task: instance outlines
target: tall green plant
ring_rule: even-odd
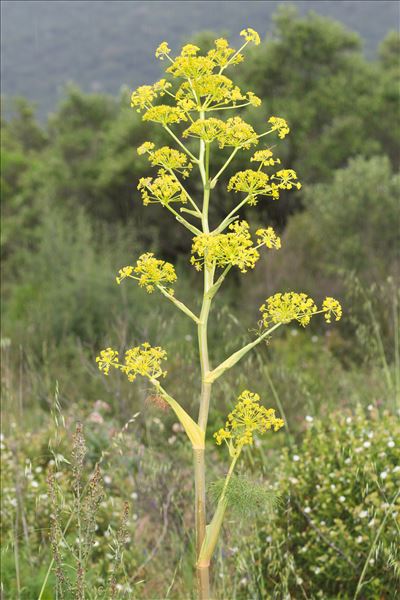
[[[138,186],[145,204],[159,204],[172,214],[176,221],[193,235],[191,263],[205,275],[200,314],[196,313],[175,297],[173,286],[177,278],[173,265],[157,258],[150,252],[141,255],[136,264],[123,267],[119,272],[116,283],[128,278],[135,280],[150,293],[158,291],[191,319],[197,327],[201,376],[201,389],[197,421],[164,388],[159,381],[167,375],[162,366],[167,354],[161,347],[153,347],[147,342],[127,350],[123,361],[112,347],[102,350],[96,360],[100,369],[107,375],[112,368],[120,369],[133,382],[138,375],[145,376],[178,417],[193,447],[195,492],[195,518],[199,599],[210,599],[209,567],[232,490],[232,474],[244,446],[253,444],[254,435],[281,428],[284,422],[275,416],[275,410],[263,407],[257,394],[246,390],[240,395],[238,403],[228,416],[225,426],[214,434],[217,444],[227,443],[231,463],[225,481],[221,489],[215,513],[207,525],[205,441],[212,388],[214,382],[249,352],[284,324],[295,320],[305,327],[315,314],[323,313],[327,321],[341,316],[341,305],[332,298],[326,298],[319,310],[312,298],[303,293],[278,293],[267,299],[260,309],[262,314],[256,339],[239,349],[217,366],[211,367],[208,343],[208,321],[213,300],[231,269],[235,267],[242,273],[254,268],[261,248],[279,249],[282,242],[272,227],[258,229],[254,241],[247,222],[239,219],[238,212],[246,205],[255,206],[260,198],[278,200],[281,191],[301,188],[295,171],[281,168],[273,174],[267,174],[266,169],[281,164],[267,144],[252,155],[251,161],[256,163],[256,168],[239,171],[230,178],[226,189],[239,195],[239,200],[219,224],[213,227],[209,221],[209,209],[213,191],[219,183],[226,168],[238,153],[263,143],[266,135],[277,134],[281,140],[289,133],[289,126],[283,118],[270,116],[266,131],[257,134],[250,124],[235,115],[225,120],[212,116],[251,105],[258,108],[262,101],[251,92],[243,92],[225,74],[226,69],[242,62],[244,49],[251,43],[260,44],[259,36],[252,28],[241,31],[245,41],[239,50],[232,49],[225,39],[216,39],[214,48],[204,55],[199,54],[200,49],[192,44],[184,45],[179,56],[172,58],[167,42],[162,42],[155,56],[170,63],[166,70],[176,85],[164,78],[154,84],[142,86],[132,93],[131,104],[138,112],[143,112],[143,120],[157,123],[169,134],[179,149],[166,146],[156,149],[153,142],[145,142],[138,149],[139,154],[147,156],[151,165],[158,168],[157,176],[142,178]],[[182,182],[196,171],[200,177],[203,198],[192,198]],[[213,154],[224,148],[230,149],[230,154],[223,166],[215,174],[212,169]],[[192,139],[198,140],[198,149],[186,142]]]

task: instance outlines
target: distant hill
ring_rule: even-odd
[[[302,15],[311,10],[343,22],[349,28],[358,32],[365,39],[365,51],[369,56],[373,55],[378,44],[389,30],[398,26],[399,6],[396,1],[307,1],[288,2],[216,1],[71,1],[17,1],[3,0],[1,4],[2,20],[2,94],[6,96],[22,95],[37,103],[39,114],[43,117],[54,108],[62,94],[63,86],[69,81],[75,81],[85,92],[101,91],[117,94],[122,84],[131,87],[151,81],[160,75],[160,66],[154,57],[154,50],[161,41],[167,38],[172,48],[201,30],[211,30],[236,36],[241,28],[250,26],[256,29],[264,36],[271,28],[273,14],[281,3],[295,5]]]

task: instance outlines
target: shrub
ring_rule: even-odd
[[[400,451],[398,443],[400,429],[398,421],[387,412],[381,413],[370,405],[366,414],[360,407],[353,416],[347,416],[341,412],[331,415],[329,421],[312,421],[300,447],[284,454],[278,470],[276,488],[281,497],[280,507],[263,526],[260,535],[261,543],[264,548],[263,572],[266,582],[275,582],[271,598],[332,598],[395,599],[400,571],[400,557],[397,543],[400,504],[398,483],[400,470]]]

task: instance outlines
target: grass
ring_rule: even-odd
[[[99,464],[105,497],[99,504],[95,521],[94,548],[89,552],[86,597],[70,591],[70,598],[103,598],[98,588],[108,584],[110,567],[116,555],[110,549],[110,535],[117,536],[125,501],[130,505],[127,533],[128,542],[119,544],[118,562],[124,566],[115,585],[115,598],[157,599],[193,597],[192,563],[194,552],[194,533],[191,528],[192,494],[190,479],[191,458],[179,425],[170,410],[164,411],[147,400],[147,389],[134,385],[127,391],[121,382],[105,380],[100,399],[90,402],[84,398],[73,402],[64,396],[62,387],[54,393],[55,383],[49,375],[45,403],[31,397],[25,405],[25,389],[39,374],[29,370],[32,363],[23,351],[18,354],[25,359],[22,367],[12,369],[11,348],[7,343],[3,345],[4,432],[3,445],[3,545],[2,576],[3,588],[11,597],[44,600],[52,596],[57,578],[49,545],[52,518],[51,493],[45,479],[56,461],[59,472],[56,495],[60,503],[59,544],[81,538],[71,517],[74,505],[73,432],[78,421],[83,424],[87,452],[85,462],[88,473]],[[280,471],[287,472],[288,466],[282,466],[282,457],[302,446],[311,419],[323,425],[339,412],[352,415],[360,402],[379,411],[390,409],[390,397],[380,362],[373,368],[345,368],[332,350],[330,338],[321,333],[289,328],[286,333],[245,361],[241,369],[229,374],[224,382],[216,386],[217,403],[212,410],[210,432],[217,428],[244,382],[250,379],[255,390],[262,392],[286,419],[285,433],[271,438],[246,455],[240,474],[270,487]],[[262,515],[251,525],[233,513],[228,516],[231,525],[224,533],[213,578],[217,599],[281,597],[290,589],[297,572],[299,557],[277,549],[274,558],[277,565],[281,555],[286,566],[278,577],[264,568],[265,538]],[[369,593],[369,560],[387,546],[388,535],[386,525],[396,499],[391,499],[374,538],[364,552],[364,568],[355,573],[358,598],[376,598],[375,592]],[[224,476],[223,460],[209,435],[212,479],[217,481]],[[187,389],[193,373],[175,382],[183,357],[178,352],[170,368],[171,381]],[[324,536],[316,537],[316,548],[323,552]],[[295,593],[310,596],[309,584]],[[75,561],[62,560],[70,571]],[[81,363],[90,372],[89,359]],[[94,390],[99,391],[99,384],[94,376]],[[118,398],[124,398],[123,407],[118,406]],[[79,557],[79,546],[72,551]],[[51,411],[47,408],[51,396]]]

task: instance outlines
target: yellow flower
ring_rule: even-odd
[[[334,316],[336,321],[340,320],[342,316],[342,309],[341,305],[338,301],[331,297],[326,297],[322,305],[322,310],[325,312],[324,317],[327,323],[331,323],[332,313]]]
[[[273,131],[277,130],[279,138],[283,139],[290,131],[290,129],[285,119],[278,117],[273,116],[269,118],[268,122],[272,124],[271,130]]]
[[[158,57],[161,61],[162,60],[167,56],[169,55],[171,51],[166,41],[165,41],[160,44],[156,50],[155,55],[157,59]]]
[[[278,179],[279,181],[278,187],[282,189],[287,189],[289,190],[296,186],[297,189],[301,189],[301,183],[297,179],[297,175],[295,171],[291,169],[284,169],[279,171],[271,177],[274,179]]]
[[[123,279],[130,277],[133,271],[134,267],[130,266],[128,266],[121,268],[119,271],[119,276],[116,277],[116,281],[118,285],[120,284]]]
[[[161,168],[158,173],[158,177],[154,178],[149,177],[140,179],[137,188],[141,193],[143,201],[145,206],[151,203],[159,203],[164,206],[174,202],[187,203],[187,198],[178,181],[174,175],[169,175]]]
[[[154,143],[147,141],[137,148],[137,153],[140,155],[142,155],[154,149],[155,145]]]
[[[163,78],[153,84],[153,89],[154,91],[159,93],[160,95],[161,96],[165,95],[166,90],[172,87],[172,84],[169,82],[164,78]]]
[[[256,248],[254,248],[249,229],[249,225],[246,221],[236,222],[229,225],[231,232],[226,234],[204,234],[194,237],[192,248],[192,254],[197,254],[198,259],[193,255],[190,262],[200,271],[203,263],[209,266],[225,267],[229,265],[238,267],[244,274],[248,268],[254,268],[256,263],[259,258],[259,254]]]
[[[138,110],[151,106],[152,102],[156,97],[156,95],[153,89],[153,86],[148,85],[143,85],[136,89],[131,95],[131,107],[139,107]]]
[[[171,84],[164,79],[161,80],[152,85],[144,85],[137,88],[131,95],[131,107],[138,107],[136,111],[140,112],[140,110],[145,108],[149,109],[152,105],[153,100],[155,100],[158,95],[163,96],[166,90],[171,87]]]
[[[187,117],[181,108],[167,105],[158,105],[150,108],[143,116],[143,121],[152,121],[160,123],[163,125],[166,125],[172,123],[177,123],[181,121],[186,121]]]
[[[175,58],[174,62],[168,67],[166,71],[176,77],[182,77],[188,79],[194,80],[203,75],[210,74],[212,73],[215,65],[211,58],[204,56],[189,55],[186,53]]]
[[[181,52],[181,56],[196,56],[200,49],[199,47],[192,44],[187,44],[182,47]]]
[[[313,299],[309,297],[304,293],[286,292],[288,293],[278,293],[268,298],[264,304],[260,308],[264,326],[267,327],[272,323],[279,323],[286,324],[296,319],[302,326],[308,325],[313,314],[317,312],[317,307]]]
[[[166,376],[166,372],[162,370],[161,361],[167,358],[166,352],[160,347],[151,347],[149,343],[145,342],[140,346],[131,348],[125,352],[125,364],[120,366],[121,371],[125,373],[131,382],[135,380],[137,375],[141,375],[150,379],[155,379]]]
[[[266,229],[258,229],[255,234],[260,237],[256,240],[258,244],[262,244],[271,249],[273,248],[277,249],[281,249],[281,240],[279,236],[277,236],[273,228],[269,227]]]
[[[212,107],[225,105],[231,102],[235,103],[239,100],[244,100],[247,98],[242,93],[239,87],[235,86],[231,80],[223,74],[215,73],[202,75],[193,81],[183,83],[180,87],[176,94],[177,101],[190,97],[196,104],[199,108],[203,106],[200,101],[201,97],[206,99],[205,106],[208,110]]]
[[[260,37],[258,33],[253,29],[251,28],[246,28],[248,29],[243,29],[240,33],[241,36],[244,37],[247,42],[252,42],[256,45],[260,45]]]
[[[232,436],[230,432],[222,428],[221,427],[218,431],[213,434],[213,436],[216,440],[217,445],[221,445],[222,441],[226,440],[231,438]]]
[[[101,351],[99,356],[96,357],[96,361],[98,365],[99,370],[104,372],[105,376],[109,374],[110,367],[119,368],[118,357],[118,351],[113,350],[113,349],[109,347],[106,349]]]
[[[149,150],[149,160],[152,166],[160,166],[170,170],[174,170],[181,173],[184,177],[187,176],[192,168],[192,164],[188,162],[187,156],[183,153],[167,146],[164,146],[154,151]]]
[[[252,145],[258,144],[258,137],[252,126],[244,121],[239,117],[232,117],[226,121],[224,129],[218,137],[219,145],[220,148],[224,148],[225,146],[229,146],[248,149]]]
[[[249,204],[256,204],[256,199],[258,195],[270,196],[274,199],[279,199],[279,192],[278,187],[275,183],[270,183],[270,179],[268,175],[261,171],[255,171],[248,168],[247,170],[238,172],[231,177],[227,187],[228,191],[243,192],[249,195]]]
[[[202,120],[199,119],[193,122],[190,127],[186,129],[183,133],[183,137],[194,137],[199,138],[209,143],[216,139],[224,132],[225,128],[225,122],[219,119],[215,118],[210,118]]]
[[[172,264],[159,259],[155,258],[153,253],[145,253],[140,256],[134,269],[135,274],[139,276],[138,280],[140,286],[146,288],[147,292],[152,293],[157,285],[163,286],[166,283],[171,283],[175,282],[177,278],[175,270]],[[173,290],[169,290],[170,293],[174,291]]]
[[[244,445],[253,445],[253,437],[255,433],[263,434],[272,429],[276,432],[284,425],[283,419],[275,417],[275,409],[267,409],[260,404],[260,396],[245,389],[238,398],[238,402],[233,411],[228,415],[225,427],[218,430],[214,435],[217,444],[219,445],[224,441],[229,440],[227,443],[234,452],[240,451]]]
[[[145,342],[140,346],[132,348],[126,351],[124,363],[122,364],[118,362],[118,352],[110,348],[101,351],[99,356],[96,359],[99,369],[108,375],[111,366],[120,370],[125,373],[130,381],[134,381],[137,375],[141,375],[150,379],[156,379],[167,374],[161,369],[161,361],[167,358],[166,352],[160,347],[151,347],[149,343]]]
[[[256,107],[260,106],[262,102],[260,98],[253,93],[254,92],[249,91],[248,93],[247,91],[247,96],[248,100],[252,106]]]
[[[255,153],[250,160],[252,161],[250,162],[257,162],[261,163],[261,166],[272,166],[275,164],[280,164],[280,161],[281,162],[279,158],[275,159],[273,157],[273,152],[269,149],[263,149],[265,150],[260,150],[256,152]]]
[[[211,50],[207,53],[207,57],[213,61],[217,67],[225,67],[228,63],[232,64],[236,64],[242,60],[243,60],[243,56],[241,55],[236,56],[231,62],[230,60],[235,51],[233,48],[229,47],[228,41],[224,38],[220,38],[215,41],[215,48]]]
[[[193,100],[190,98],[185,97],[181,97],[181,98],[176,96],[177,104],[181,109],[187,113],[188,112],[193,110],[197,108],[197,103]]]

